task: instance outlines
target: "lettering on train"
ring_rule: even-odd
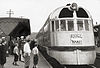
[[[82,35],[80,34],[71,34],[70,38],[71,44],[76,45],[81,45],[82,43]]]

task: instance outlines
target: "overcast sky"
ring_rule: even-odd
[[[23,18],[27,18],[30,19],[31,28],[31,32],[38,32],[41,27],[42,27],[49,15],[52,11],[59,7],[64,6],[68,3],[72,3],[75,2],[80,6],[81,6],[89,11],[92,16],[92,17],[94,21],[94,25],[96,21],[99,23],[100,23],[100,1],[98,0],[0,0],[0,17],[8,17],[7,11],[9,11],[9,9],[13,9],[11,10],[15,13],[11,16],[14,17],[19,17],[23,16]]]

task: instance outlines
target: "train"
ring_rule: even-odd
[[[38,48],[43,57],[45,58],[47,62],[51,65],[50,68],[65,68],[73,66],[73,68],[80,66],[80,68],[83,66],[84,67],[88,65],[91,66],[94,64],[96,57],[95,45],[94,38],[93,24],[93,20],[91,15],[88,10],[79,6],[75,3],[71,3],[73,4],[68,4],[65,6],[60,7],[56,9],[52,12],[51,13],[43,26],[38,33],[36,37],[37,40],[39,45]]]

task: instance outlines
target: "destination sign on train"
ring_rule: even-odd
[[[80,34],[71,34],[70,37],[71,44],[76,45],[81,45],[82,43],[82,35]]]

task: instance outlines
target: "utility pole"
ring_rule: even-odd
[[[14,14],[12,10],[11,12],[11,8],[8,12],[7,10],[7,14],[9,14],[9,18],[11,18],[11,15]]]
[[[96,26],[98,24],[96,21]]]
[[[23,18],[23,16],[20,16],[20,18]]]

